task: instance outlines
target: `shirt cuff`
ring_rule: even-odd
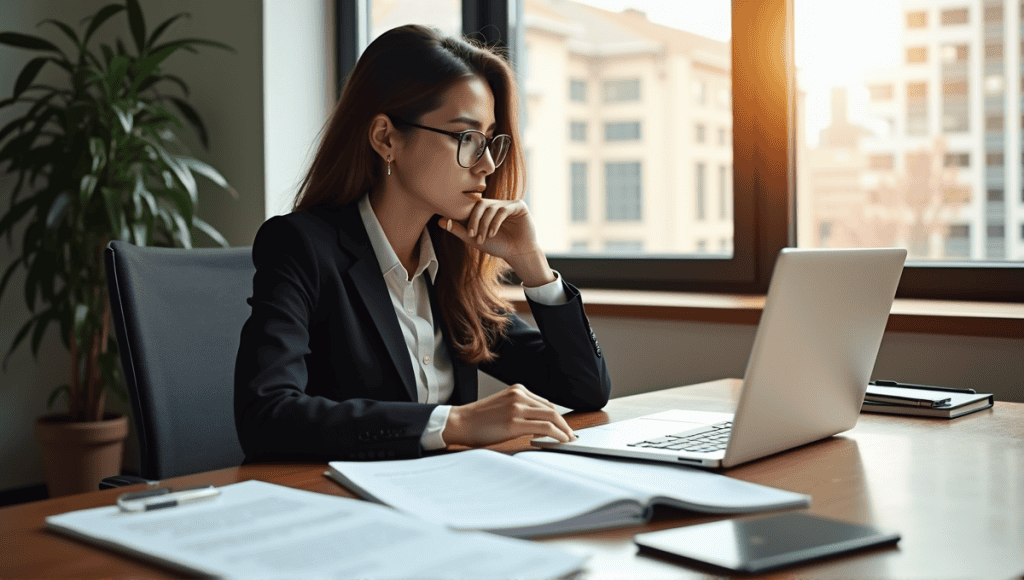
[[[439,449],[447,447],[442,437],[442,433],[446,425],[451,408],[451,405],[438,405],[432,412],[429,418],[426,428],[423,433],[420,440],[422,448],[427,451]]]
[[[554,281],[535,288],[527,287],[523,284],[522,286],[525,292],[526,296],[534,301],[547,306],[553,306],[567,303],[567,299],[560,275],[557,271],[552,270],[556,277]]]

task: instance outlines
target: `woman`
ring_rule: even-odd
[[[243,327],[235,373],[235,413],[237,432],[248,461],[411,458],[452,445],[483,446],[525,435],[548,436],[565,442],[576,437],[551,402],[578,410],[597,410],[606,404],[611,389],[607,368],[583,309],[578,290],[551,270],[536,240],[534,222],[521,198],[522,154],[518,136],[514,74],[506,62],[490,50],[412,24],[389,31],[371,43],[357,63],[334,112],[290,214],[270,218],[259,229],[253,244],[254,277],[251,315]],[[509,266],[521,279],[539,331],[527,325],[498,291]],[[513,386],[477,402],[477,368]]]

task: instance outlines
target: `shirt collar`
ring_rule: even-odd
[[[358,203],[359,212],[373,249],[381,268],[382,273],[386,275],[401,265],[400,261],[385,234],[370,204],[368,194],[363,194]],[[419,263],[415,272],[410,278],[414,278],[427,269],[432,283],[435,281],[438,263],[434,249],[426,226],[422,231],[419,241]]]

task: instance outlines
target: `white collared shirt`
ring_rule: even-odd
[[[412,363],[416,382],[418,403],[440,403],[431,414],[426,429],[421,437],[421,444],[425,450],[441,449],[446,445],[441,436],[446,425],[451,406],[446,404],[454,389],[454,371],[443,340],[440,325],[434,322],[426,281],[422,275],[425,270],[433,283],[439,265],[427,228],[424,229],[419,240],[419,262],[411,278],[394,251],[370,205],[368,195],[364,194],[358,203],[361,218],[384,277]],[[541,304],[554,305],[566,303],[566,298],[559,274],[555,272],[556,280],[536,288],[523,287],[528,297]]]

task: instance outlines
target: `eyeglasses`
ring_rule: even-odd
[[[396,125],[407,125],[450,136],[458,140],[457,162],[461,167],[470,168],[476,164],[483,156],[485,149],[489,150],[495,167],[500,166],[509,150],[511,145],[511,137],[503,133],[488,139],[484,133],[476,130],[469,130],[458,132],[453,132],[425,126],[414,123],[398,118],[391,118]]]

